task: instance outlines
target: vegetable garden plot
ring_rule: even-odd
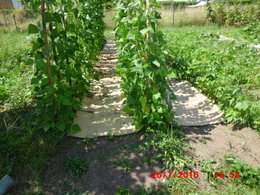
[[[233,41],[219,41],[216,33],[204,33],[196,32],[192,29],[185,29],[185,32],[168,32],[170,36],[169,46],[171,51],[172,56],[175,60],[172,67],[175,68],[179,78],[186,79],[190,81],[221,107],[222,110],[225,114],[226,121],[229,123],[243,124],[247,124],[259,131],[260,112],[259,99],[257,93],[259,90],[259,75],[259,52],[256,48],[250,47],[246,44]]]
[[[104,73],[103,77],[98,81],[93,81],[92,89],[93,97],[85,97],[82,103],[82,109],[77,112],[77,118],[73,121],[80,126],[81,131],[71,136],[84,138],[87,137],[91,137],[106,136],[110,134],[117,135],[122,135],[136,132],[134,126],[130,125],[132,119],[123,113],[123,104],[122,91],[120,88],[121,79],[115,75],[115,71],[117,59],[116,48],[114,41],[108,40],[101,54],[99,63],[94,68]],[[196,90],[191,84],[186,81],[181,82],[174,80],[170,80],[170,85],[177,99],[173,101],[175,115],[174,119],[180,126],[199,126],[212,124],[216,124],[222,122],[222,113],[217,105],[212,104],[208,98]]]

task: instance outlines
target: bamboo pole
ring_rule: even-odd
[[[47,63],[47,67],[48,73],[49,83],[52,88],[53,85],[53,79],[51,67],[50,54],[49,49],[48,38],[48,34],[46,25],[45,14],[45,4],[44,0],[41,0],[41,9],[42,21],[44,37],[45,54],[45,58]]]

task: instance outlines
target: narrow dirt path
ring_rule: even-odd
[[[120,87],[121,80],[120,77],[115,74],[115,70],[117,61],[116,45],[114,40],[108,40],[105,45],[104,49],[102,50],[100,58],[98,62],[94,68],[101,72],[102,76],[99,80],[92,83],[92,87],[91,91],[93,95],[90,97],[85,96],[85,97],[82,103],[83,105],[83,109],[77,112],[77,117],[74,122],[81,127],[81,132],[75,134],[72,136],[82,138],[89,137],[91,138],[99,136],[105,136],[109,134],[118,135],[123,135],[133,133],[135,133],[135,129],[133,125],[130,124],[132,120],[123,111],[123,104],[122,91]]]

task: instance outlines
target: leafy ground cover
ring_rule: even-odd
[[[223,41],[218,40],[218,32],[209,32],[207,28],[199,28],[185,27],[187,28],[165,29],[165,31],[169,38],[169,45],[171,52],[173,62],[171,66],[175,69],[178,76],[182,79],[188,79],[202,91],[218,103],[224,112],[228,122],[232,122],[242,124],[249,124],[253,127],[259,130],[260,118],[259,90],[260,82],[259,51],[247,45],[247,44],[229,40]]]

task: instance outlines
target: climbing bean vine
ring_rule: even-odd
[[[40,12],[42,17],[42,22],[39,22],[38,25],[30,24],[28,29],[29,33],[36,34],[37,38],[33,43],[32,51],[33,57],[27,62],[35,66],[35,74],[31,81],[34,88],[34,94],[37,106],[35,113],[36,118],[34,124],[46,131],[53,129],[64,132],[74,132],[80,129],[77,125],[72,125],[72,120],[76,117],[75,110],[79,109],[81,100],[83,96],[87,91],[92,79],[97,77],[97,73],[93,68],[93,63],[97,60],[97,56],[104,43],[104,38],[103,5],[103,1],[97,0],[90,0],[86,1],[82,0],[35,0],[27,4],[36,12]]]
[[[142,0],[119,0],[117,3],[117,13],[116,39],[118,47],[119,57],[118,71],[122,78],[123,82],[121,86],[124,92],[126,105],[125,110],[130,116],[133,116],[135,125],[137,130],[145,129],[149,129],[153,130],[158,129],[167,129],[172,123],[173,114],[172,111],[172,106],[170,102],[170,89],[166,78],[170,73],[166,65],[166,57],[168,54],[164,46],[165,42],[163,38],[163,34],[158,30],[158,24],[157,20],[160,18],[160,14],[154,9],[157,5],[155,0],[150,1]]]

